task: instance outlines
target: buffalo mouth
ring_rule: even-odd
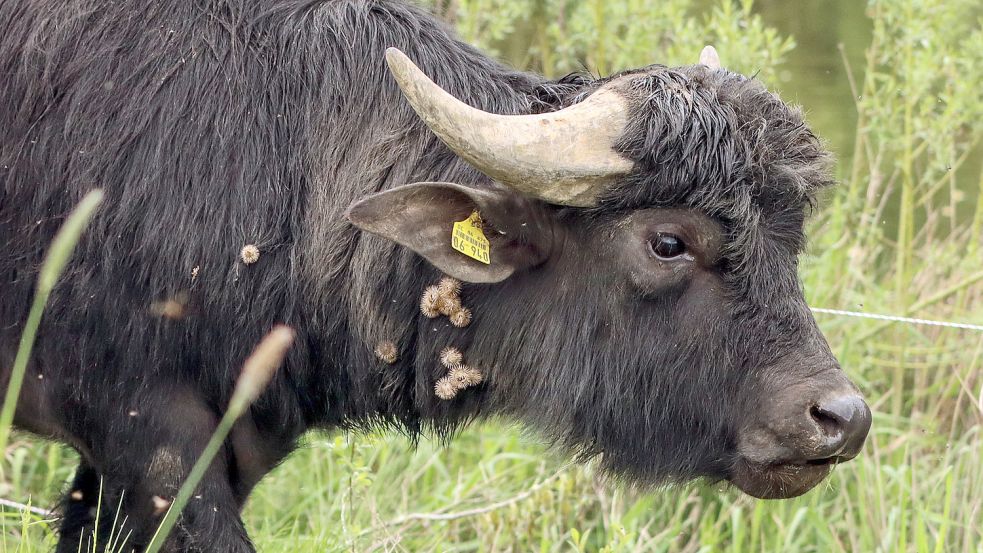
[[[746,494],[761,499],[786,499],[799,496],[809,491],[822,481],[831,471],[833,466],[849,459],[846,457],[834,456],[831,457],[800,462],[785,462],[761,463],[742,458],[737,461],[728,480]]]

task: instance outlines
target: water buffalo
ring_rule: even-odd
[[[655,484],[701,478],[729,481],[749,494],[770,499],[796,496],[815,486],[835,464],[859,454],[870,424],[870,411],[842,371],[810,314],[796,273],[805,220],[819,190],[831,184],[828,156],[801,116],[754,80],[720,68],[711,49],[697,65],[674,68],[654,65],[599,79],[577,74],[555,81],[507,68],[465,44],[421,9],[390,0],[152,0],[5,0],[0,5],[0,372],[6,382],[45,248],[69,211],[93,186],[105,189],[106,199],[51,297],[15,416],[18,427],[71,444],[82,458],[65,500],[60,551],[74,551],[96,526],[112,524],[113,508],[92,520],[101,485],[103,506],[121,504],[131,548],[145,546],[161,516],[159,501],[173,496],[227,404],[243,360],[261,337],[278,322],[296,329],[297,342],[269,388],[238,424],[184,514],[167,547],[183,551],[251,551],[239,512],[252,487],[288,454],[308,429],[398,427],[412,434],[450,435],[465,422],[494,413],[519,419],[568,452],[599,456],[605,470],[633,482]]]

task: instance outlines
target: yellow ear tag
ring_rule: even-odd
[[[482,221],[478,212],[474,211],[467,219],[454,223],[452,234],[452,246],[454,250],[458,251],[471,258],[486,264],[490,264],[490,243],[483,233],[482,228]]]

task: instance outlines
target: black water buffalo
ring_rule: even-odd
[[[0,373],[6,382],[44,251],[57,228],[86,191],[101,186],[107,197],[50,300],[15,417],[18,427],[72,444],[83,459],[65,505],[60,551],[73,551],[95,526],[113,522],[91,518],[102,480],[103,505],[121,503],[131,547],[146,545],[161,515],[154,500],[173,496],[226,406],[245,356],[277,322],[296,328],[297,341],[268,389],[236,427],[167,546],[180,551],[250,551],[239,511],[252,487],[291,451],[307,429],[398,427],[412,434],[449,435],[465,421],[495,413],[519,419],[568,451],[600,457],[603,468],[632,482],[655,484],[703,477],[729,481],[755,497],[792,497],[814,487],[836,463],[858,455],[870,425],[870,411],[838,365],[806,306],[796,271],[806,217],[818,190],[831,184],[826,153],[801,116],[754,80],[722,69],[709,48],[697,66],[651,66],[600,79],[577,74],[555,81],[509,69],[459,41],[423,10],[390,0],[4,0],[0,5]]]

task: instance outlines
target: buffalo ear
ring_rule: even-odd
[[[348,220],[361,229],[389,239],[416,252],[443,272],[465,282],[486,283],[500,282],[516,272],[542,263],[549,256],[553,233],[553,218],[546,205],[498,185],[478,189],[445,182],[422,182],[399,187],[368,196],[353,204],[346,213]],[[455,222],[464,221],[476,210],[483,221],[483,233],[490,243],[490,264],[485,264],[452,249],[452,230]]]

